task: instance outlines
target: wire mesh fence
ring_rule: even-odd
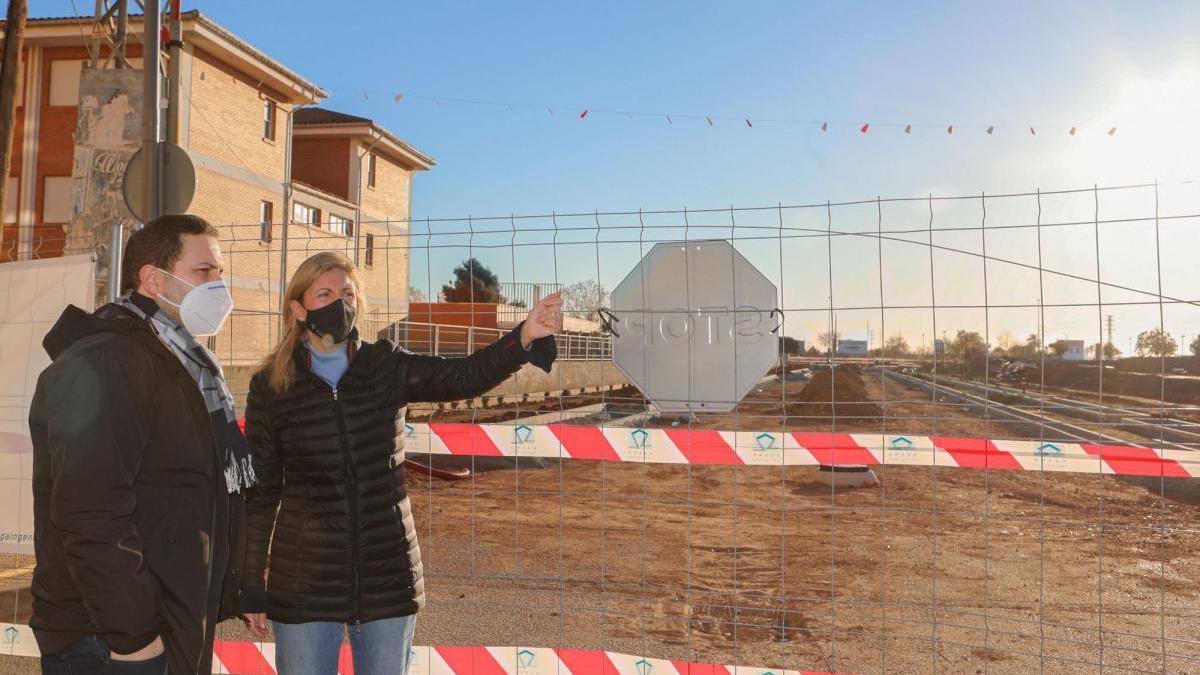
[[[299,224],[217,224],[237,310],[213,342],[241,404],[249,377],[280,334],[279,292],[298,263],[319,250],[343,250],[362,267],[368,308],[358,326],[364,340],[391,339],[417,353],[464,356],[510,330],[541,296],[562,289],[576,321],[560,337],[560,360],[550,375],[524,373],[486,397],[455,406],[412,408],[410,422],[500,425],[520,455],[520,428],[554,427],[554,457],[426,456],[430,465],[471,470],[461,481],[409,472],[410,488],[427,577],[427,605],[418,618],[417,644],[608,650],[655,659],[844,672],[1200,672],[1200,567],[1192,555],[1200,541],[1200,461],[1200,266],[1200,184],[1146,185],[700,210],[603,212],[351,224],[345,234]],[[597,316],[610,294],[658,242],[727,240],[778,289],[780,361],[731,412],[661,414],[612,362],[612,335]],[[29,557],[5,560],[13,623],[29,618]],[[568,452],[570,429],[596,431],[616,452],[604,462]],[[491,302],[443,302],[463,277],[471,290],[484,275],[497,297]],[[871,464],[871,479],[847,482],[821,464]],[[741,460],[770,449],[772,460],[718,462],[708,452],[723,441]],[[647,439],[671,444],[674,460],[651,460]],[[239,624],[225,623],[220,639],[251,641]],[[643,454],[632,462],[622,442]]]

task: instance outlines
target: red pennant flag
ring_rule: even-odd
[[[398,93],[393,98],[394,102],[399,102],[403,99],[403,95]]]
[[[904,133],[909,134],[911,134],[912,124],[907,124],[904,129]]]
[[[161,29],[161,39],[164,44],[169,43],[171,39],[170,31],[168,26],[164,25]]]
[[[954,129],[953,125],[949,125],[951,126],[948,126],[947,131],[948,134],[952,134]]]
[[[753,126],[749,118],[746,118],[745,121],[748,127],[753,127]]]
[[[860,132],[864,134],[868,132],[870,126],[868,122],[860,128]]]
[[[992,135],[994,131],[994,127],[993,126],[989,126],[986,131],[987,131],[987,134]]]
[[[583,110],[580,116],[581,119],[585,119],[587,116],[589,111],[590,110],[587,109]]]
[[[1114,136],[1118,128],[1114,126],[1107,132],[1109,136]]]
[[[823,122],[821,126],[821,130],[824,132],[827,131],[828,126],[828,122]]]

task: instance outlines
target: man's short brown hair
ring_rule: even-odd
[[[219,237],[219,231],[200,216],[179,214],[171,214],[159,217],[146,224],[130,237],[126,245],[122,261],[121,288],[123,292],[137,289],[139,282],[139,274],[142,267],[147,264],[169,271],[181,256],[183,235],[203,235]]]

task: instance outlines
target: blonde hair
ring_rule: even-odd
[[[298,324],[296,315],[291,306],[293,300],[302,304],[304,293],[322,274],[335,269],[342,269],[354,285],[356,304],[356,322],[367,313],[364,286],[357,273],[357,268],[348,256],[341,252],[327,251],[312,255],[299,266],[289,282],[281,302],[281,312],[284,332],[280,340],[263,362],[262,371],[266,371],[271,388],[277,393],[285,393],[295,380],[295,367],[293,355],[297,345],[305,338],[306,330]]]

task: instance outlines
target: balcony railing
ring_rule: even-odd
[[[459,357],[468,355],[497,340],[508,331],[503,329],[472,327],[402,321],[391,322],[366,316],[360,330],[364,340],[391,339],[414,353],[438,356]],[[586,335],[563,333],[556,336],[559,360],[588,361],[611,361],[612,345],[610,336]]]

